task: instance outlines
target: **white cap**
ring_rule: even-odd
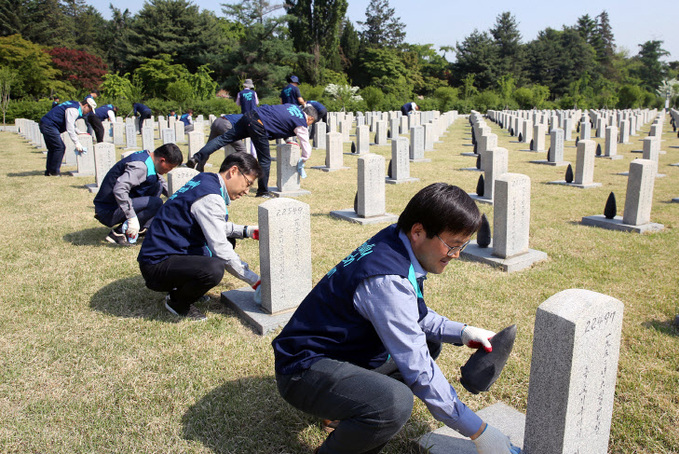
[[[94,99],[90,97],[86,99],[87,104],[89,105],[92,111],[93,111],[96,109],[97,105]]]

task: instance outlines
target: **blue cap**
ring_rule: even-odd
[[[297,76],[293,75],[292,74],[289,79],[291,83],[299,83],[299,80]]]

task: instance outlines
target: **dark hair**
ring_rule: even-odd
[[[113,106],[112,109],[114,113],[117,113],[118,112],[118,108],[117,106]]]
[[[99,90],[95,89],[91,89],[93,90],[90,90],[90,94],[96,94],[98,97],[100,94]]]
[[[317,109],[314,106],[307,103],[305,107],[302,109],[305,114],[306,112],[306,114],[314,119],[314,122],[317,122],[319,118],[319,114]]]
[[[410,200],[398,219],[398,227],[405,233],[409,232],[414,224],[418,223],[422,224],[428,239],[445,231],[457,234],[473,235],[481,226],[481,215],[476,204],[467,193],[458,187],[444,183],[434,183],[422,189]]]
[[[221,164],[219,171],[221,173],[226,171],[235,165],[242,173],[247,175],[252,173],[256,174],[256,178],[259,178],[262,174],[262,170],[256,158],[254,158],[251,154],[243,152],[236,152],[227,156]]]
[[[167,143],[155,149],[153,153],[155,157],[164,158],[169,163],[176,166],[182,164],[183,160],[183,156],[181,151],[177,145],[173,143]]]

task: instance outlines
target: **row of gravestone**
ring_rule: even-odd
[[[502,404],[479,411],[483,419],[499,428],[528,454],[567,452],[606,453],[609,435],[623,312],[623,304],[612,298],[584,290],[568,290],[555,295],[538,308],[536,320],[526,416]],[[262,304],[255,304],[251,287],[224,292],[221,299],[252,323],[263,334],[285,323],[296,306],[312,288],[310,210],[307,204],[288,198],[278,198],[261,203],[258,208],[260,271],[262,278]],[[524,175],[506,173],[497,178],[494,221],[496,234],[494,249],[497,255],[511,257],[526,250],[530,201],[530,180]],[[359,157],[357,177],[360,209],[369,215],[372,208],[366,205],[369,193],[379,192],[379,183],[384,183],[384,157],[367,154]],[[419,444],[431,454],[447,452],[474,453],[473,443],[443,429],[420,438]],[[94,149],[95,156],[108,152],[114,162],[115,150],[112,144],[98,144]],[[285,143],[277,149],[291,153],[290,163],[295,162],[294,147]],[[392,146],[398,148],[405,138],[392,139]],[[288,161],[280,153],[279,161]],[[475,250],[471,245],[465,252]]]

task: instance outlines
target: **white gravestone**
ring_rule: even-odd
[[[86,151],[85,153],[76,153],[77,172],[73,172],[72,175],[77,177],[86,176],[91,176],[95,175],[94,149],[92,136],[88,134],[81,134],[77,137]]]
[[[101,185],[105,176],[108,172],[116,163],[115,145],[107,143],[99,143],[94,146],[95,179],[96,183],[93,185],[85,185],[91,192],[96,193]]]
[[[391,162],[391,177],[387,176],[386,183],[395,184],[419,181],[419,179],[410,177],[410,166],[408,146],[408,139],[405,137],[398,137],[391,140],[392,145]]]
[[[194,177],[200,173],[199,171],[186,167],[177,167],[167,173],[168,192],[170,197],[178,190]]]

